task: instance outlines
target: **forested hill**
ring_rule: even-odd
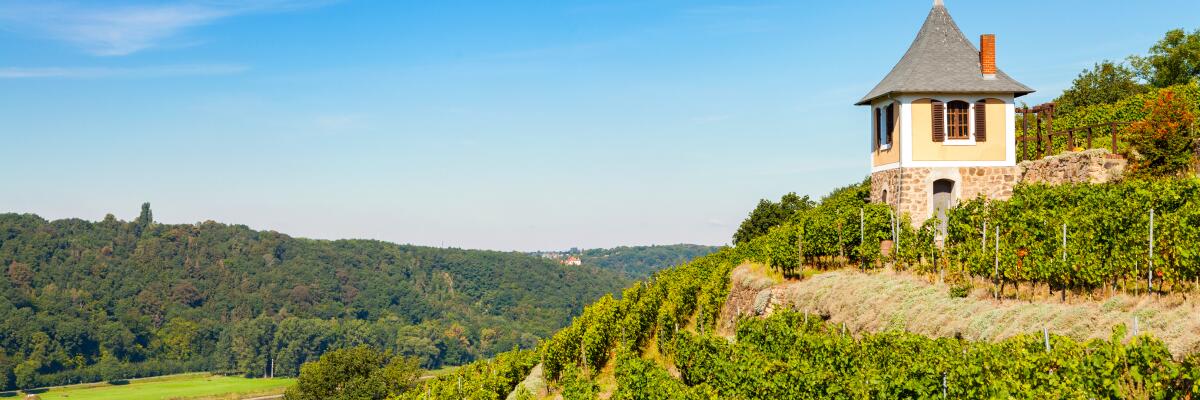
[[[234,371],[254,375],[295,375],[301,364],[332,348],[364,344],[419,357],[424,368],[463,363],[518,346],[527,347],[563,326],[587,304],[628,284],[626,277],[595,267],[564,267],[552,261],[519,253],[431,248],[365,240],[313,240],[212,222],[189,225],[154,224],[147,204],[139,218],[129,223],[109,216],[99,223],[75,219],[48,221],[35,215],[0,214],[0,264],[5,272],[0,291],[0,387],[25,387],[192,370]]]
[[[645,278],[660,270],[681,264],[717,251],[721,247],[689,244],[677,244],[673,245],[635,246],[624,246],[606,249],[590,249],[581,251],[580,257],[584,265],[592,265],[622,273],[632,278],[639,279]]]

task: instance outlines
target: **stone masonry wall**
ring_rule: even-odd
[[[981,195],[988,198],[1002,200],[1011,197],[1013,188],[1019,179],[1021,171],[1019,167],[941,167],[939,168],[900,168],[877,172],[872,175],[871,201],[875,203],[883,203],[883,191],[887,190],[888,196],[887,203],[898,210],[902,214],[909,214],[915,227],[921,225],[931,216],[933,183],[940,179],[948,179],[955,182],[955,199],[971,199]]]
[[[1113,156],[1107,149],[1093,149],[1080,152],[1071,152],[1048,157],[1042,159],[1022,162],[1019,166],[1022,170],[1022,182],[1029,183],[1044,183],[1054,185],[1073,183],[1104,183],[1118,180],[1122,176],[1128,161],[1123,158]]]
[[[871,176],[871,185],[870,202],[880,204],[885,203],[891,207],[896,208],[896,203],[897,181],[900,175],[900,169],[896,168],[873,173]]]
[[[910,214],[914,226],[920,226],[931,216],[933,184],[938,179],[948,179],[955,182],[953,197],[961,201],[981,196],[997,200],[1009,199],[1017,183],[1044,183],[1053,185],[1073,183],[1104,183],[1120,179],[1128,162],[1124,158],[1112,156],[1106,149],[1094,149],[1085,151],[1068,153],[1025,162],[1013,167],[952,167],[930,168],[898,168],[873,173],[871,180],[871,202],[884,203],[885,192],[887,204],[900,212]]]

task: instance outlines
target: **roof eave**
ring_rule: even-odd
[[[878,99],[895,95],[910,94],[931,94],[944,93],[963,94],[967,93],[986,94],[1012,94],[1014,98],[1030,94],[1037,91],[1030,89],[1023,91],[998,91],[976,90],[962,90],[958,91],[950,90],[907,91],[894,91],[883,93],[879,95],[861,99],[861,100],[853,105],[858,106],[865,106],[869,105]]]

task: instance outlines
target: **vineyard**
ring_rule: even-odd
[[[729,271],[745,260],[768,264],[791,276],[805,264],[828,268],[845,265],[868,270],[888,265],[918,273],[960,273],[1010,282],[1041,282],[1059,290],[1100,288],[1134,290],[1154,255],[1154,290],[1192,290],[1197,271],[1197,241],[1200,230],[1200,183],[1194,180],[1164,180],[1060,187],[1024,186],[1008,201],[968,200],[950,214],[944,246],[935,246],[935,221],[916,230],[883,207],[865,203],[867,185],[855,185],[836,191],[811,210],[745,244],[666,271],[625,291],[620,299],[607,298],[590,307],[567,328],[542,345],[541,352],[549,380],[578,365],[586,374],[615,361],[617,383],[614,398],[745,397],[811,398],[838,392],[843,397],[930,397],[969,398],[1017,396],[1035,398],[1139,397],[1141,393],[1170,398],[1197,391],[1197,356],[1176,361],[1163,343],[1152,337],[1127,335],[1124,327],[1115,327],[1111,340],[1080,341],[1040,332],[993,343],[931,338],[900,332],[850,336],[816,316],[784,312],[764,320],[741,320],[734,343],[713,335],[716,313],[727,294]],[[677,380],[661,365],[638,357],[651,344],[681,374]],[[895,251],[885,256],[879,249],[880,240],[895,240]],[[1150,253],[1150,209],[1155,213],[1154,251]],[[1062,239],[1062,223],[1067,223],[1065,252]]]
[[[1200,357],[1194,354],[1176,360],[1162,341],[1146,335],[1132,335],[1118,325],[1109,340],[1080,341],[1039,331],[991,343],[949,338],[936,339],[904,332],[848,334],[843,327],[827,323],[821,316],[782,310],[765,319],[740,319],[734,342],[714,334],[719,312],[730,290],[730,270],[746,261],[764,263],[794,277],[804,268],[852,267],[871,271],[887,265],[919,274],[963,274],[1010,284],[1038,282],[1059,290],[1146,290],[1144,280],[1153,278],[1153,291],[1194,291],[1200,258],[1200,183],[1195,180],[1161,180],[1099,185],[1021,186],[1009,201],[968,200],[950,212],[943,247],[935,246],[936,221],[914,230],[903,217],[866,202],[867,184],[844,187],[760,237],[660,272],[614,296],[604,296],[535,350],[514,351],[428,381],[402,398],[503,398],[540,361],[545,378],[566,398],[595,398],[599,389],[590,379],[610,365],[616,381],[612,399],[815,397],[872,398],[979,398],[1002,397],[1041,398],[1181,398],[1200,391]],[[895,240],[894,251],[884,255],[879,245],[882,240]],[[1154,215],[1154,248],[1150,246],[1151,209]]]
[[[942,247],[934,245],[938,228],[936,219],[917,229],[911,228],[905,217],[897,218],[884,206],[865,203],[866,185],[853,186],[836,193],[813,210],[796,215],[792,222],[774,229],[745,251],[748,259],[765,263],[791,275],[804,265],[828,266],[843,263],[870,270],[889,263],[897,269],[931,274],[974,277],[992,281],[1002,290],[1005,284],[1044,284],[1048,289],[1063,291],[1104,290],[1136,293],[1196,290],[1200,274],[1200,181],[1193,179],[1132,181],[1108,184],[1082,184],[1057,186],[1019,185],[1010,201],[971,199],[950,210]],[[896,250],[885,257],[880,251],[880,241],[893,239]]]
[[[739,324],[735,344],[718,337],[681,333],[677,335],[675,361],[685,385],[726,398],[981,398],[1136,398],[1148,394],[1158,395],[1196,392],[1200,358],[1193,357],[1177,363],[1160,342],[1142,335],[1127,342],[1124,328],[1115,329],[1111,340],[1094,340],[1081,343],[1062,337],[1038,334],[1018,337],[995,343],[930,338],[901,332],[890,332],[853,337],[819,319],[792,312],[782,312],[765,319],[744,320]]]

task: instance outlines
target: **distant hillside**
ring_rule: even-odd
[[[688,244],[676,244],[672,245],[624,246],[609,248],[579,250],[575,248],[564,251],[551,251],[533,252],[532,255],[554,260],[560,263],[570,263],[571,257],[578,258],[582,265],[594,266],[619,273],[633,279],[641,279],[649,276],[656,272],[718,251],[722,247]]]
[[[48,221],[34,215],[0,214],[0,267],[5,273],[0,286],[0,387],[25,387],[192,370],[234,371],[252,375],[295,375],[300,365],[330,349],[361,344],[420,357],[423,368],[464,363],[518,346],[529,347],[567,323],[589,303],[630,283],[615,272],[588,266],[565,267],[553,261],[519,253],[431,248],[365,240],[313,240],[212,222],[189,225],[154,224],[147,206],[137,220],[125,223],[110,216],[99,223],[75,219]]]
[[[580,257],[584,265],[592,265],[618,272],[635,279],[642,279],[656,272],[718,251],[721,247],[686,244],[676,244],[673,245],[635,246],[629,247],[625,246],[607,249],[591,249],[582,251]]]

